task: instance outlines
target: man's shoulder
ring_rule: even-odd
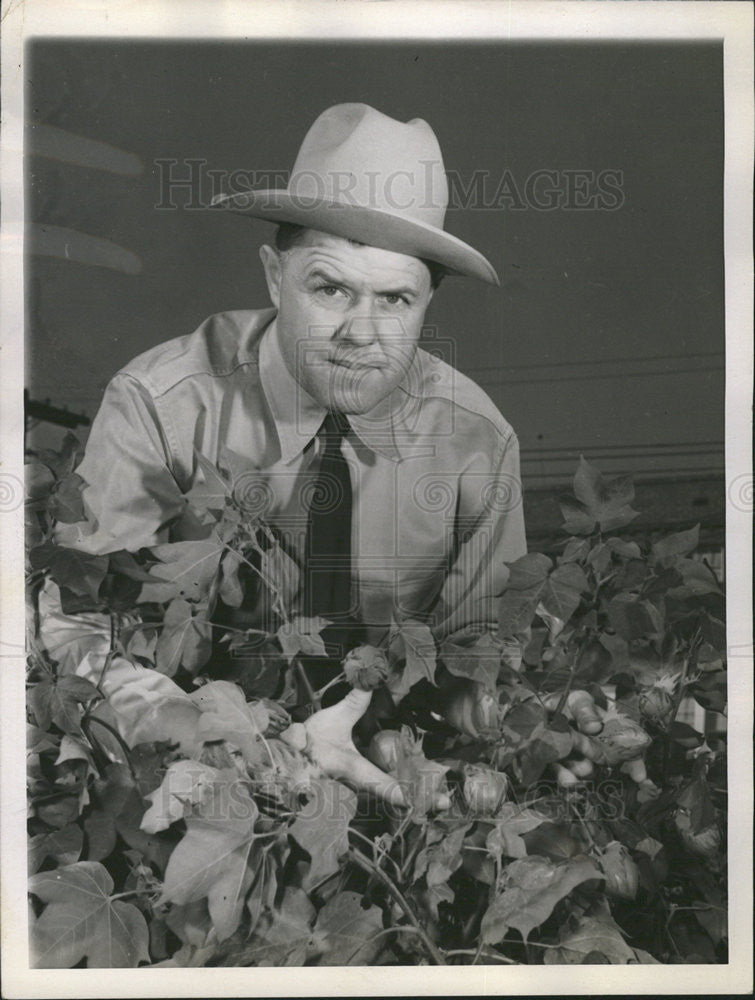
[[[414,395],[414,389],[423,400],[445,400],[455,408],[468,414],[473,422],[490,426],[505,440],[515,433],[513,429],[492,400],[484,390],[468,376],[433,354],[420,348],[417,352],[417,363],[414,367],[418,373],[415,384],[408,389]]]
[[[131,376],[141,383],[155,397],[165,394],[184,380],[203,376],[222,377],[231,375],[242,367],[255,369],[258,363],[259,344],[262,334],[275,315],[275,309],[270,308],[261,310],[237,310],[215,314],[204,320],[194,332],[159,344],[139,355],[120,369],[118,375]]]

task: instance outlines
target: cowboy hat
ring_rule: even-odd
[[[364,244],[438,262],[452,274],[469,275],[498,286],[498,276],[489,261],[475,249],[443,229],[448,199],[448,187],[438,140],[430,127],[422,118],[401,123],[362,103],[343,103],[327,109],[314,122],[303,141],[286,189],[255,190],[213,198],[213,205],[277,223],[286,222],[348,238]]]

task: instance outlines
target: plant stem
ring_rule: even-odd
[[[305,669],[298,656],[294,657],[294,664],[307,696],[311,704],[313,704],[317,711],[321,710],[322,705],[317,693],[313,689],[306,673]]]
[[[477,957],[478,953],[483,955],[487,958],[492,958],[504,964],[521,964],[514,960],[495,952],[486,951],[483,949],[454,949],[445,952],[446,957],[458,955],[473,955]]]
[[[372,841],[358,830],[357,830],[350,826],[349,832],[356,835],[372,848],[375,859],[374,863],[379,868],[380,862],[377,857],[376,846]],[[380,861],[384,857],[392,863],[395,869],[397,876],[401,877],[401,871],[396,861],[384,850],[379,855]]]
[[[86,725],[96,722],[104,728],[109,731],[119,744],[124,753],[125,761],[129,769],[135,783],[137,780],[137,776],[129,756],[129,748],[117,730],[108,723],[96,716],[89,715],[81,721]]]
[[[356,848],[351,847],[348,853],[350,858],[365,871],[378,879],[390,893],[401,908],[422,939],[424,944],[435,963],[442,966],[447,964],[442,954],[417,919],[405,898],[399,889],[387,874],[381,869],[372,864],[367,857]]]
[[[587,826],[585,820],[577,808],[575,803],[569,798],[568,803],[570,809],[579,822],[586,836],[591,847],[597,850],[597,846],[594,839]]]
[[[344,673],[342,671],[339,675],[332,679],[314,694],[319,698],[329,689],[337,684],[345,682],[346,678]]]
[[[697,667],[697,659],[699,647],[702,641],[702,637],[698,629],[692,639],[688,656],[684,658],[680,675],[677,682],[678,687],[675,694],[671,712],[669,716],[669,721],[672,722],[676,719],[682,699],[684,695],[684,682],[691,666]]]
[[[109,896],[110,901],[117,900],[136,895],[152,894],[150,890],[142,889],[133,889],[135,890],[126,891]]]
[[[410,850],[402,865],[401,872],[402,878],[406,877],[410,866],[421,848],[422,842],[422,837],[418,836],[416,841]],[[411,813],[409,815],[411,818]]]
[[[279,589],[274,584],[272,580],[258,568],[238,550],[233,548],[230,544],[225,544],[224,548],[234,553],[236,557],[243,562],[257,574],[265,585],[275,597],[275,602],[283,620],[287,624],[289,620]],[[262,550],[255,538],[253,543],[262,554]]]

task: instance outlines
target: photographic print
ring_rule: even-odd
[[[127,31],[61,19],[23,32],[21,77],[3,60],[4,109],[11,93],[18,174],[3,217],[14,247],[16,320],[5,387],[3,506],[13,604],[4,646],[4,772],[12,776],[4,818],[5,902],[23,950],[8,996],[74,995],[79,975],[113,995],[233,995],[467,992],[483,972],[500,992],[743,992],[750,969],[748,847],[752,643],[747,589],[752,488],[749,409],[751,254],[732,216],[747,216],[747,187],[732,202],[732,173],[746,175],[752,125],[732,116],[732,51],[752,60],[744,7],[687,3],[699,26],[663,22],[680,4],[628,4],[647,30],[576,30],[590,4],[565,4],[573,29],[550,30],[549,5],[454,5],[427,31],[416,27],[423,4],[379,4],[399,25],[390,35],[371,4],[292,5],[290,22],[260,4],[239,4],[239,24],[213,22],[211,6],[159,4]],[[380,967],[370,988],[352,976]],[[465,32],[464,11],[481,17]]]

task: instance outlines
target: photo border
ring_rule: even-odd
[[[728,723],[731,747],[729,781],[730,962],[725,965],[572,966],[538,966],[380,967],[379,977],[371,967],[343,968],[32,970],[28,968],[24,759],[24,629],[22,504],[0,519],[2,645],[0,649],[1,758],[2,938],[3,995],[7,997],[160,997],[514,994],[699,994],[746,993],[752,991],[752,562],[752,275],[753,7],[748,3],[708,0],[658,0],[540,2],[493,0],[388,0],[379,4],[354,0],[268,3],[248,0],[140,0],[139,4],[101,0],[61,3],[57,0],[16,0],[2,5],[2,259],[0,276],[2,344],[0,394],[0,472],[11,487],[23,483],[24,281],[24,210],[23,149],[25,41],[34,37],[218,39],[367,40],[392,39],[511,41],[722,40],[724,44],[725,147],[724,214],[726,334],[727,638],[731,662]]]

